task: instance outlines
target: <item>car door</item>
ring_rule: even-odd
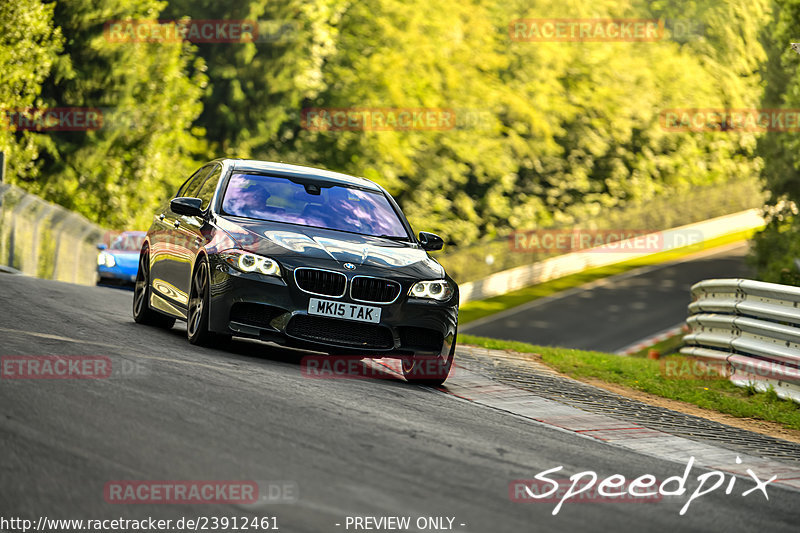
[[[207,221],[207,217],[202,217],[183,215],[179,215],[176,224],[176,231],[180,232],[186,249],[191,259],[191,263],[181,263],[179,277],[174,284],[190,296],[191,282],[194,266],[198,253],[208,243],[211,228]],[[216,164],[212,169],[201,181],[198,188],[194,190],[192,196],[202,199],[201,207],[204,212],[208,211],[222,173],[222,164]]]
[[[154,222],[156,228],[151,239],[151,283],[153,290],[153,296],[165,299],[173,306],[183,309],[188,306],[188,296],[185,285],[184,278],[193,261],[191,253],[190,244],[186,231],[181,228],[182,223],[181,216],[173,212],[168,203],[157,216]],[[208,164],[197,171],[187,180],[179,190],[176,197],[193,197],[202,184],[204,179],[213,171],[215,164]],[[164,306],[154,305],[162,310]]]

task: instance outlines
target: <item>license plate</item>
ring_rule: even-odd
[[[312,315],[326,316],[364,322],[379,323],[381,314],[381,308],[369,306],[311,298],[309,302],[308,313]]]

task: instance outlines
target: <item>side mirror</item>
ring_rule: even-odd
[[[427,251],[434,251],[443,249],[444,242],[441,237],[435,234],[427,232],[419,232],[419,241],[423,249]]]
[[[107,249],[107,245],[103,243],[98,243],[96,246],[97,249],[101,251],[105,250]]]
[[[203,216],[203,211],[201,208],[202,204],[202,200],[198,198],[188,197],[179,197],[171,200],[170,207],[173,212],[180,215],[195,216]]]

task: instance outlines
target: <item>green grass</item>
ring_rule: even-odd
[[[746,230],[709,240],[699,244],[656,253],[640,258],[602,267],[591,269],[527,287],[501,295],[483,300],[468,302],[459,307],[459,323],[463,324],[513,307],[603,278],[624,273],[633,269],[677,260],[696,252],[750,239],[756,230]]]
[[[657,360],[638,357],[623,357],[611,354],[550,347],[543,347],[515,341],[506,341],[460,334],[458,342],[492,349],[509,350],[526,354],[539,354],[546,365],[574,378],[592,378],[670,399],[680,401],[741,418],[754,418],[778,423],[790,429],[800,429],[800,404],[778,398],[774,391],[759,393],[750,388],[737,387],[725,379],[687,379],[692,375],[666,371],[669,362],[679,368],[690,360],[680,355],[673,355]],[[677,373],[681,379],[673,377]]]
[[[677,352],[682,345],[682,340],[684,333],[680,333],[678,334],[656,343],[630,355],[633,357],[647,357],[650,350],[657,350],[661,356],[669,355]]]

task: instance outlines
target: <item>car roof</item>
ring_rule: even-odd
[[[322,169],[276,162],[245,159],[217,159],[221,163],[231,165],[234,170],[249,172],[256,172],[288,177],[311,178],[326,182],[378,191],[382,191],[381,187],[373,181],[363,178]]]

